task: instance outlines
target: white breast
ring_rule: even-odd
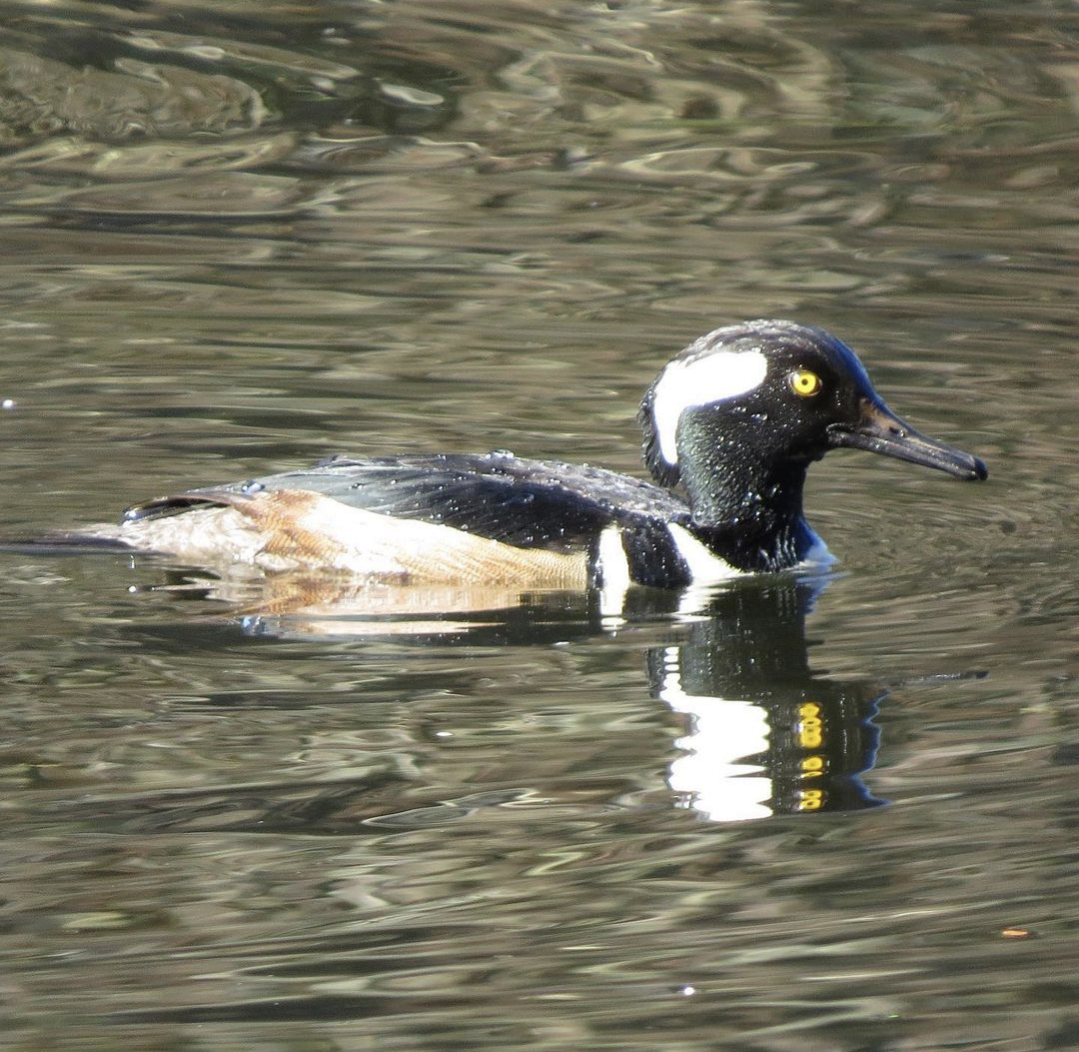
[[[744,575],[744,571],[739,570],[715,555],[700,541],[681,525],[670,523],[667,528],[679,553],[687,566],[694,586],[714,584]]]

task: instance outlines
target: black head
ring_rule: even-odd
[[[988,471],[979,459],[921,435],[893,414],[876,393],[861,363],[847,346],[823,330],[786,321],[758,320],[715,330],[690,345],[664,369],[646,394],[639,413],[645,436],[644,457],[656,482],[671,487],[681,482],[687,490],[694,520],[702,524],[729,524],[753,518],[801,516],[802,489],[807,466],[835,447],[857,447],[942,470],[964,480],[984,479]]]

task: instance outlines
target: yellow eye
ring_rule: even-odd
[[[823,384],[819,376],[810,370],[806,369],[798,369],[789,374],[788,380],[792,391],[800,397],[813,397],[822,391]]]

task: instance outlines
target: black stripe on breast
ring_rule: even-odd
[[[677,588],[688,586],[692,580],[688,565],[679,552],[665,522],[642,521],[625,527],[622,533],[622,542],[627,559],[631,578],[637,584],[656,587]]]

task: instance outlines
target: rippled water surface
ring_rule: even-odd
[[[834,454],[812,471],[809,509],[840,562],[828,581],[762,580],[718,592],[702,615],[679,616],[677,596],[639,595],[623,621],[601,618],[592,595],[425,595],[371,617],[332,601],[300,612],[287,589],[251,600],[161,561],[0,554],[4,673],[0,1044],[14,1049],[533,1050],[1048,1049],[1079,1045],[1079,747],[1076,336],[1079,312],[1079,6],[1066,2],[667,0],[97,4],[0,2],[0,533],[110,518],[141,497],[308,464],[325,453],[509,449],[639,471],[635,404],[663,361],[701,332],[741,318],[779,315],[827,326],[857,347],[888,402],[922,429],[986,457],[992,478],[978,487],[861,453]]]

